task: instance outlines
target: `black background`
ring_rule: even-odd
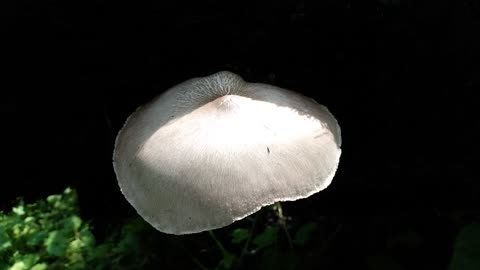
[[[79,190],[82,213],[102,231],[103,225],[136,214],[120,193],[111,164],[114,138],[128,115],[138,106],[170,87],[189,78],[207,75],[222,70],[234,71],[248,81],[272,83],[310,96],[328,107],[342,126],[343,152],[338,172],[329,188],[305,200],[285,204],[287,214],[301,216],[341,216],[355,226],[363,226],[375,232],[376,225],[367,225],[370,218],[381,216],[383,221],[377,228],[408,219],[428,231],[434,242],[430,244],[446,254],[456,231],[442,214],[454,211],[473,211],[478,219],[480,184],[475,173],[477,169],[479,115],[477,94],[480,84],[480,6],[478,1],[412,1],[402,0],[352,1],[326,0],[314,4],[304,1],[194,1],[188,2],[166,1],[121,3],[116,1],[23,1],[0,2],[2,53],[0,96],[2,164],[1,168],[0,205],[5,210],[17,196],[23,196],[29,201],[62,191],[68,185]],[[445,241],[436,239],[437,235],[448,236]]]

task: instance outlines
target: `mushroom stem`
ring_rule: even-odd
[[[273,208],[276,213],[278,218],[278,222],[282,228],[285,233],[288,243],[290,248],[293,249],[293,243],[289,232],[286,226],[286,218],[283,214],[283,210],[280,202],[276,202]]]

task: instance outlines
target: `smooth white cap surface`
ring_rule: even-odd
[[[170,89],[136,111],[129,117],[117,136],[113,158],[114,167],[121,190],[127,199],[144,219],[161,232],[176,234],[194,233],[226,226],[257,211],[262,207],[280,201],[290,201],[307,197],[327,187],[335,174],[341,153],[340,129],[335,119],[325,107],[302,95],[270,85],[244,82],[238,75],[223,71],[207,77],[191,79]]]

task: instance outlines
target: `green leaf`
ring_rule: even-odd
[[[265,228],[264,232],[258,235],[254,238],[253,243],[258,249],[264,248],[273,244],[277,240],[279,229],[278,227],[272,227],[270,226]]]
[[[76,231],[81,227],[82,223],[82,222],[81,218],[76,215],[73,215],[65,219],[65,229],[69,230],[70,231]]]
[[[85,246],[92,247],[95,245],[95,238],[93,234],[91,232],[88,227],[85,227],[81,229],[79,234],[80,238],[80,239]]]
[[[55,204],[56,202],[60,201],[61,197],[61,195],[51,195],[49,196],[48,196],[46,200],[47,200],[47,202],[51,204]]]
[[[68,250],[72,252],[72,253],[76,253],[81,252],[84,246],[85,246],[83,242],[79,239],[76,239],[69,243]]]
[[[128,252],[132,250],[137,251],[139,250],[140,246],[140,241],[137,235],[131,232],[130,233],[126,233],[124,234],[116,247],[120,252]]]
[[[232,233],[232,238],[231,242],[237,244],[241,243],[245,241],[249,238],[249,230],[247,229],[241,228],[237,228],[239,229],[235,229]]]
[[[35,265],[30,269],[33,270],[46,270],[48,267],[49,266],[45,263],[40,263]]]
[[[14,269],[30,269],[33,265],[37,263],[40,258],[40,255],[36,254],[29,254],[21,255],[18,253],[16,253],[13,258],[15,261],[14,265],[11,267]]]
[[[69,243],[69,241],[65,235],[63,231],[58,230],[50,232],[47,238],[44,243],[45,246],[47,250],[48,254],[55,256],[60,257],[64,256]]]
[[[34,246],[42,244],[48,236],[48,233],[49,232],[41,230],[43,231],[38,231],[32,234],[31,234],[26,243],[28,247],[29,246]]]
[[[231,269],[232,265],[233,266],[235,259],[236,261],[236,256],[228,252],[223,254],[223,258],[220,262],[220,264],[223,268],[227,269]]]
[[[15,262],[13,266],[8,269],[10,270],[27,270],[27,268],[23,262]]]
[[[6,264],[6,262],[1,262],[0,260],[0,270],[8,270],[9,269],[9,265]]]
[[[24,221],[27,223],[32,222],[36,221],[35,220],[35,218],[31,216],[27,216],[29,217],[26,217]]]
[[[25,214],[25,210],[23,205],[22,204],[16,207],[13,207],[12,210],[14,213],[20,216],[24,215]]]
[[[480,269],[480,224],[475,223],[466,226],[462,228],[457,237],[454,247],[453,257],[452,258],[449,266],[449,270],[476,270]]]
[[[318,229],[318,224],[311,222],[313,223],[308,223],[304,225],[296,232],[294,236],[293,241],[296,245],[303,246],[304,246],[311,236],[314,231]]]
[[[6,231],[2,228],[0,228],[0,252],[7,249],[11,247],[12,245],[10,238]]]

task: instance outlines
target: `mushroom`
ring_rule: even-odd
[[[281,201],[292,201],[307,197],[326,188],[330,184],[338,166],[341,153],[340,127],[330,112],[312,99],[291,91],[265,84],[246,82],[239,76],[230,72],[222,71],[206,77],[194,78],[173,87],[138,109],[129,117],[116,138],[113,160],[114,168],[121,191],[129,202],[143,218],[159,231],[172,234],[189,234],[224,227],[257,211],[262,207]]]

